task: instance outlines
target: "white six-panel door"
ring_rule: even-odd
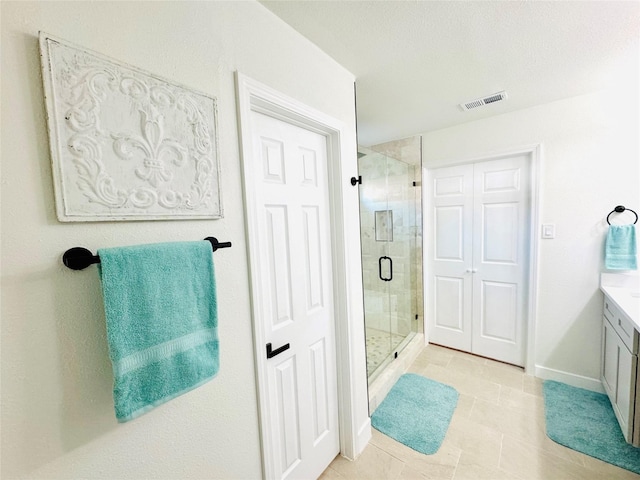
[[[431,314],[429,321],[429,338],[432,342],[521,366],[525,364],[525,341],[529,262],[528,256],[530,203],[529,158],[525,153],[505,158],[465,165],[432,170],[432,217],[433,236],[429,277]]]
[[[253,172],[259,231],[263,234],[260,250],[259,278],[261,291],[259,308],[264,336],[274,351],[284,350],[267,361],[267,398],[271,430],[262,434],[270,435],[274,450],[276,478],[297,479],[317,478],[339,452],[339,439],[336,360],[332,294],[331,246],[327,168],[327,140],[324,136],[257,112],[252,112],[254,159]]]
[[[431,184],[432,208],[431,248],[429,256],[432,260],[425,270],[428,277],[429,298],[428,305],[430,312],[428,316],[429,327],[429,341],[465,351],[471,352],[472,313],[471,309],[472,283],[471,270],[472,266],[473,184],[473,166],[465,165],[432,170]],[[428,226],[424,234],[430,235]]]

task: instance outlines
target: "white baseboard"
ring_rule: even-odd
[[[536,365],[535,368],[535,376],[547,380],[553,380],[565,383],[569,385],[594,391],[601,393],[605,393],[605,391],[600,380],[593,378],[570,373]]]

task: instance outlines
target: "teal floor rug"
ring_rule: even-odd
[[[556,442],[567,447],[636,473],[640,473],[640,449],[632,446],[626,442],[624,438],[607,395],[567,385],[563,383],[552,381],[545,381],[543,385],[545,416],[547,435]]]
[[[458,401],[458,393],[454,388],[416,374],[405,374],[400,377],[389,393],[371,417],[372,426],[377,430],[403,444],[417,451],[428,455],[436,453],[442,444]]]

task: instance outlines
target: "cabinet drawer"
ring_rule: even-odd
[[[604,315],[609,321],[616,332],[620,337],[626,346],[628,347],[632,354],[638,354],[638,334],[629,318],[624,315],[609,298],[609,297],[605,295],[604,300],[604,306],[603,311]]]

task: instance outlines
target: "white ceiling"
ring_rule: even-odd
[[[407,1],[321,1],[309,0],[283,1],[261,0],[262,4],[318,46],[356,76],[359,144],[371,145],[594,91],[631,79],[638,85],[640,22],[640,2],[636,1]],[[509,100],[463,112],[458,104],[501,91],[507,90]]]

